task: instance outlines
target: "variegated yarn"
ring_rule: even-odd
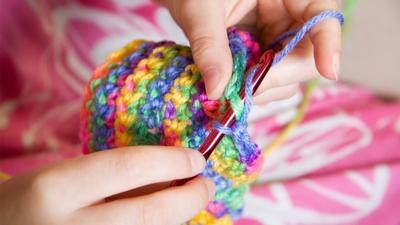
[[[255,179],[262,165],[263,159],[261,151],[255,144],[251,142],[248,134],[245,130],[247,115],[251,105],[251,99],[242,104],[238,92],[244,80],[245,71],[253,66],[259,57],[259,45],[248,33],[231,27],[228,31],[229,42],[233,59],[233,73],[223,97],[218,101],[212,101],[207,99],[201,75],[194,64],[190,48],[167,41],[157,42],[136,40],[110,55],[106,62],[95,70],[86,88],[81,112],[82,128],[82,138],[85,153],[123,146],[136,145],[165,145],[182,146],[196,149],[200,146],[210,130],[212,123],[226,108],[229,103],[235,113],[238,126],[236,130],[229,129],[216,125],[217,128],[227,133],[211,156],[207,163],[207,167],[203,174],[215,182],[217,189],[214,200],[207,205],[209,206],[187,223],[192,225],[207,224],[213,224],[217,225],[230,224],[241,215],[243,209],[244,195],[247,191],[250,183]],[[302,37],[296,35],[294,42],[288,44],[289,48],[294,46]],[[299,30],[300,35],[304,35],[307,30]],[[283,50],[287,53],[290,49]],[[283,55],[277,57],[281,59]]]
[[[219,101],[212,101],[207,99],[201,75],[194,64],[190,48],[170,42],[154,42],[139,40],[134,41],[115,53],[111,54],[107,61],[95,71],[87,87],[82,111],[84,152],[95,151],[130,145],[166,145],[183,146],[195,149],[199,147],[207,135],[212,124],[212,120],[225,108],[225,99],[230,100],[238,114],[243,110],[243,105],[238,95],[245,69],[252,65],[258,57],[259,51],[259,46],[248,33],[232,28],[228,32],[234,63],[234,73],[223,98]],[[250,153],[246,159],[241,157],[231,137],[225,136],[209,160],[207,168],[203,174],[213,179],[217,185],[217,190],[214,201],[209,203],[208,208],[195,217],[189,224],[209,224],[214,220],[228,221],[239,216],[243,207],[243,195],[247,191],[249,182],[254,178],[262,162],[262,155],[259,149]]]

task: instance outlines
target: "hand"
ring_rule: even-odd
[[[205,160],[199,152],[192,150],[169,147],[141,147],[128,147],[110,151],[103,151],[76,159],[66,161],[11,179],[0,185],[0,224],[26,225],[69,224],[77,225],[81,224],[104,225],[116,224],[120,225],[179,224],[188,220],[205,207],[214,194],[214,184],[205,178],[197,178],[182,186],[169,188],[135,197],[116,197],[114,195],[147,185],[195,176],[205,168]]]
[[[235,25],[242,26],[244,25],[254,31],[259,40],[266,46],[281,34],[291,29],[301,27],[304,22],[321,12],[327,10],[338,10],[337,1],[332,0],[202,0],[157,0],[168,8],[172,16],[184,32],[188,39],[193,52],[195,62],[203,76],[207,93],[210,99],[217,99],[222,95],[232,73],[232,60],[225,28]],[[314,27],[307,38],[297,46],[295,50],[282,61],[271,69],[268,77],[261,86],[256,94],[255,102],[260,104],[275,100],[289,97],[297,91],[299,83],[312,78],[319,73],[330,80],[337,80],[339,69],[339,61],[341,49],[341,31],[340,24],[334,19],[329,19]]]

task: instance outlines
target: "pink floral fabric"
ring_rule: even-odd
[[[183,43],[187,43],[182,33],[169,16],[167,11],[146,0],[109,0],[105,1],[83,0],[27,0],[21,1],[3,0],[0,9],[0,65],[2,69],[0,76],[0,172],[13,176],[55,161],[80,155],[79,126],[79,109],[84,85],[95,66],[102,62],[107,54],[134,39],[141,38],[155,40],[168,39]],[[246,206],[243,217],[235,224],[242,225],[317,225],[330,224],[351,225],[356,224],[367,225],[371,224],[390,225],[399,224],[400,190],[400,102],[383,102],[367,90],[343,84],[336,85],[328,84],[320,87],[314,92],[311,107],[307,110],[306,117],[283,145],[266,158],[264,168],[259,182],[253,186],[246,198]],[[273,138],[293,117],[301,97],[300,93],[287,101],[273,103],[253,111],[250,130],[257,143],[265,147]]]

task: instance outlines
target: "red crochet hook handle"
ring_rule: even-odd
[[[269,50],[264,52],[260,59],[258,63],[258,69],[252,80],[252,96],[256,92],[258,88],[266,76],[269,70],[272,65],[275,53],[273,50]],[[205,158],[207,160],[210,156],[216,147],[224,136],[224,134],[213,128],[203,143],[200,147],[199,150]],[[235,120],[235,115],[231,107],[229,107],[223,116],[220,122],[223,126],[230,127],[232,126]],[[186,178],[188,179],[177,180],[172,182],[171,186],[180,186],[184,184],[193,178]],[[243,102],[245,98],[245,84],[241,88],[239,95]]]
[[[259,68],[253,78],[252,85],[252,94],[254,95],[260,85],[266,76],[272,64],[274,56],[274,50],[269,50],[264,53],[260,59],[259,63]],[[207,160],[221,140],[223,138],[224,134],[213,128],[201,146],[200,146],[199,150]],[[225,113],[219,123],[226,127],[231,127],[235,120],[235,114],[230,106]],[[245,84],[241,88],[239,95],[243,102],[245,98]]]

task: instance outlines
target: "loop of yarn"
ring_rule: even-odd
[[[342,13],[337,11],[333,11],[327,10],[329,11],[324,11],[308,20],[300,29],[287,32],[278,37],[271,45],[272,48],[276,44],[280,43],[287,38],[294,35],[294,37],[287,44],[278,54],[274,59],[273,64],[274,65],[281,61],[285,56],[291,52],[294,48],[304,37],[315,25],[327,19],[333,18],[339,21],[340,25],[344,25],[344,17]]]
[[[210,157],[202,174],[215,182],[217,190],[213,201],[209,203],[206,209],[186,223],[191,225],[210,224],[221,225],[230,224],[241,215],[244,203],[243,198],[251,182],[255,180],[262,165],[263,159],[260,148],[252,142],[247,131],[247,118],[251,108],[251,81],[257,69],[256,63],[260,56],[259,45],[248,33],[234,28],[228,28],[229,43],[233,59],[233,74],[222,98],[217,101],[208,100],[200,73],[195,65],[189,48],[169,41],[156,42],[136,40],[110,55],[106,62],[96,69],[86,87],[81,111],[83,150],[86,153],[124,146],[141,145],[167,145],[187,147],[197,149],[202,143],[213,126],[220,131],[226,134]],[[343,21],[342,14],[328,10],[308,21],[303,28],[296,32],[295,36],[273,62],[277,63],[290,51],[312,26],[324,19],[333,17]],[[236,123],[230,129],[214,122],[226,109],[229,103],[236,116]],[[246,100],[242,102],[238,93],[243,81],[245,81],[245,92]],[[246,80],[244,76],[246,70],[249,71]]]

